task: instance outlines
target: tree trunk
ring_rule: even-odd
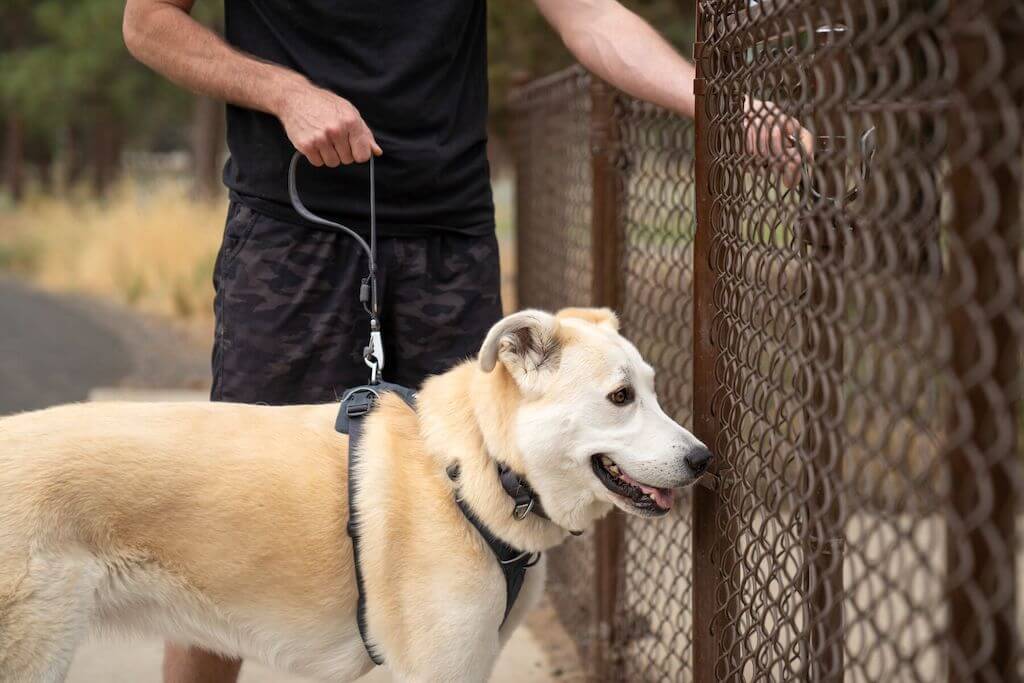
[[[105,197],[116,178],[119,167],[120,157],[120,136],[109,116],[101,116],[93,128],[93,134],[91,142],[93,173],[93,187],[94,195],[98,197]]]
[[[24,193],[24,130],[21,120],[15,114],[7,118],[5,126],[3,158],[3,172],[4,182],[11,197],[16,201],[21,199]]]
[[[87,164],[87,146],[85,140],[85,135],[81,127],[77,125],[71,125],[67,127],[64,145],[64,179],[65,189],[73,188],[81,181],[86,170]]]
[[[195,177],[194,193],[199,199],[208,200],[217,196],[221,187],[221,158],[225,133],[224,108],[220,102],[204,96],[197,96],[195,100],[192,135],[192,153]]]

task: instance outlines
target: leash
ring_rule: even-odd
[[[370,326],[370,335],[368,344],[364,349],[364,361],[371,371],[370,384],[375,385],[380,381],[385,361],[379,314],[377,278],[377,243],[374,158],[371,153],[369,161],[370,240],[369,244],[354,230],[342,224],[322,218],[311,211],[303,204],[298,192],[296,179],[298,162],[304,156],[297,150],[290,160],[288,172],[288,193],[293,208],[301,217],[310,222],[350,236],[355,239],[368,257],[368,273],[361,283],[359,294],[360,301],[369,318]]]

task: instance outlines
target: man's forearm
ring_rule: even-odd
[[[564,2],[560,0],[538,0],[538,5],[560,34],[567,47],[587,69],[630,95],[668,108],[690,117],[694,114],[693,82],[695,74],[693,65],[685,59],[643,19],[613,0],[595,0],[591,2]]]
[[[266,62],[235,49],[212,31],[193,19],[190,14],[194,0],[126,0],[123,31],[126,45],[133,56],[170,80],[191,90],[246,108],[274,114],[281,122],[288,139],[315,166],[335,166],[363,161],[383,153],[372,133],[354,106],[340,95],[315,86],[304,76],[283,66]]]
[[[303,76],[281,66],[265,62],[234,49],[215,33],[192,18],[188,12],[190,4],[128,0],[124,16],[124,36],[126,45],[133,56],[177,84],[196,92],[248,108],[276,114],[287,94],[307,81]]]

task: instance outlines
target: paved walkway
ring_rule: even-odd
[[[130,372],[131,367],[125,347],[117,335],[67,301],[32,289],[8,279],[0,279],[0,320],[2,324],[0,335],[0,415],[85,399],[90,389],[100,384],[113,384]]]
[[[162,645],[159,641],[146,640],[133,643],[91,643],[80,649],[76,655],[67,683],[159,683],[162,654]],[[547,664],[542,650],[528,629],[520,628],[513,636],[498,662],[490,683],[525,683],[550,681]],[[249,662],[243,665],[240,683],[311,683],[311,680],[274,671],[257,663]],[[392,679],[384,669],[379,669],[360,679],[361,683],[389,683]]]

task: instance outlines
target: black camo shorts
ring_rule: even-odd
[[[358,299],[359,285],[367,270],[366,256],[351,237],[276,219],[232,201],[214,271],[216,329],[212,358],[212,400],[276,405],[335,401],[348,387],[366,383],[370,374],[362,355],[370,333],[367,318]],[[422,237],[378,238],[378,287],[385,348],[384,380],[417,388],[428,375],[440,373],[477,353],[487,331],[501,316],[498,242],[493,232],[483,237],[443,232]]]

